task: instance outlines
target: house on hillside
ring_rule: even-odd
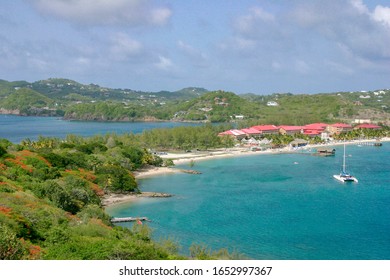
[[[279,129],[279,133],[283,135],[290,135],[299,134],[303,132],[303,126],[287,126],[283,125],[278,127]]]
[[[342,123],[334,123],[336,124],[332,124],[327,127],[327,130],[331,135],[336,134],[344,133],[349,132],[353,130],[353,127],[351,125]]]
[[[268,101],[267,104],[267,106],[279,106],[279,104],[277,102],[273,101]]]
[[[277,126],[273,125],[259,125],[257,126],[252,126],[251,128],[261,131],[262,134],[279,134],[279,128]]]
[[[371,120],[369,119],[356,119],[355,118],[354,123],[359,124],[367,124],[371,123]]]

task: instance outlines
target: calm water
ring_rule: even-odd
[[[157,239],[162,236],[169,236],[181,243],[184,253],[192,243],[205,243],[216,249],[221,247],[238,251],[253,259],[390,259],[390,143],[385,143],[383,147],[355,146],[347,146],[349,170],[359,179],[359,183],[344,184],[333,179],[332,175],[339,172],[342,161],[342,146],[336,146],[336,157],[321,157],[299,154],[263,155],[254,155],[237,158],[219,159],[197,162],[193,168],[202,171],[202,175],[179,174],[162,176],[139,180],[142,191],[171,192],[175,197],[160,199],[146,198],[136,203],[116,205],[107,210],[112,216],[148,216],[152,221],[151,226]]]
[[[40,136],[65,138],[66,135],[73,134],[83,136],[90,136],[98,134],[117,133],[117,134],[132,133],[140,133],[144,130],[156,128],[174,127],[186,125],[187,126],[195,126],[201,124],[191,123],[159,122],[97,122],[75,121],[66,121],[59,118],[51,117],[26,117],[10,115],[0,115],[0,138],[5,138],[15,143],[18,143],[24,139],[29,138],[34,141]]]

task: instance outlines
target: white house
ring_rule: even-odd
[[[268,101],[267,104],[267,106],[278,106],[279,104],[277,102],[273,101]]]

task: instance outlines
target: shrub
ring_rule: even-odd
[[[26,251],[22,244],[22,242],[17,238],[16,233],[9,228],[9,227],[4,224],[0,223],[0,260],[18,260],[22,259]]]

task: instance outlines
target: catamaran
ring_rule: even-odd
[[[334,178],[342,182],[358,182],[357,178],[349,174],[346,170],[346,160],[345,147],[345,143],[344,145],[344,149],[343,160],[342,171],[337,175],[333,175]]]

